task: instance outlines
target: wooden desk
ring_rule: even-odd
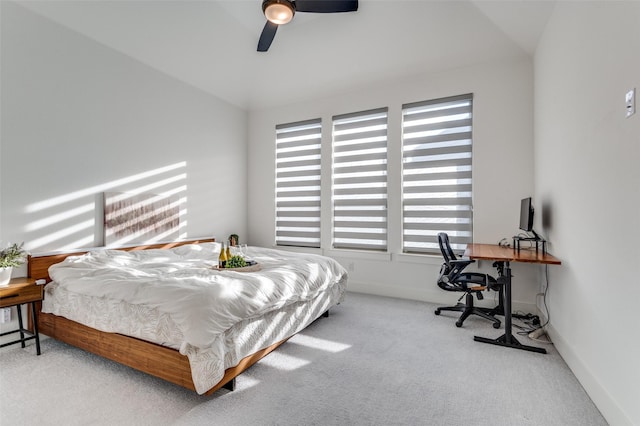
[[[481,342],[541,353],[546,353],[546,349],[521,344],[512,333],[512,317],[511,306],[512,302],[511,285],[511,273],[510,262],[522,262],[527,263],[560,265],[562,261],[549,254],[541,251],[509,248],[490,244],[468,244],[464,256],[476,260],[486,260],[504,262],[504,274],[502,278],[504,286],[504,299],[505,333],[496,339],[490,339],[478,336],[474,336],[474,340]]]

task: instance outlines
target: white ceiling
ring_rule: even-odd
[[[514,56],[532,55],[555,5],[555,0],[361,0],[355,13],[325,14],[298,13],[290,23],[279,28],[270,50],[266,53],[256,52],[257,42],[265,22],[261,9],[261,0],[204,0],[198,1],[118,0],[22,1],[18,4],[176,78],[210,93],[244,109],[258,109],[318,98],[416,74],[438,71]]]

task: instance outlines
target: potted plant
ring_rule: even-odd
[[[0,286],[5,286],[9,284],[13,268],[21,265],[26,261],[28,253],[23,248],[23,242],[19,245],[15,243],[0,251]]]

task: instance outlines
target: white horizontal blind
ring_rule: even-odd
[[[376,250],[387,250],[387,108],[374,110],[333,117],[333,248]]]
[[[447,232],[453,249],[464,249],[466,244],[472,242],[472,94],[403,105],[402,139],[403,143],[403,252],[439,253],[437,238],[438,232]]]
[[[321,119],[315,119],[308,121],[278,125],[276,127],[276,244],[281,246],[320,247],[320,220],[321,180]]]

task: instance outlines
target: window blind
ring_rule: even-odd
[[[321,119],[315,119],[308,121],[278,125],[276,129],[276,244],[282,246],[320,247],[320,211],[321,189]]]
[[[472,242],[472,94],[403,105],[402,122],[403,157],[403,252],[439,253],[437,233],[447,232],[453,249],[464,249],[466,244]]]
[[[337,116],[333,116],[333,248],[387,250],[387,108]]]

